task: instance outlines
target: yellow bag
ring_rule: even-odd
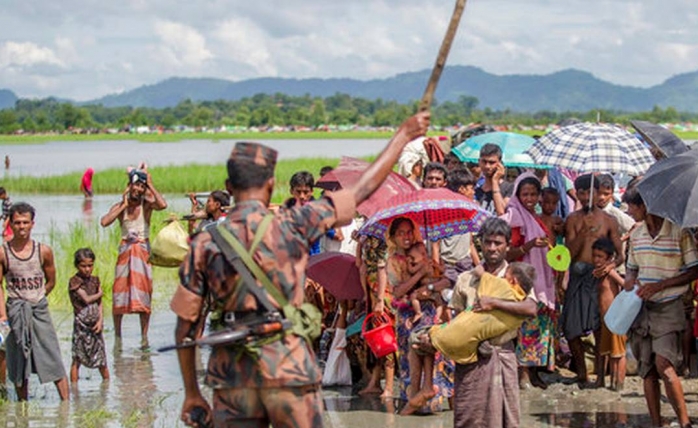
[[[473,312],[469,308],[456,316],[450,323],[433,326],[429,331],[432,344],[438,350],[457,363],[462,364],[469,364],[477,361],[477,347],[481,341],[494,338],[521,326],[526,317],[518,316],[499,310],[494,310],[486,312]],[[514,287],[506,280],[485,272],[480,280],[477,292],[478,296],[485,296],[514,301],[522,301],[527,296],[519,286]],[[473,302],[468,302],[471,306]]]
[[[150,261],[152,265],[163,267],[178,267],[184,259],[189,249],[188,240],[188,234],[177,220],[173,220],[158,233],[156,237],[152,240]]]

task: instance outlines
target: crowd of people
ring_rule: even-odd
[[[227,163],[226,191],[213,191],[202,208],[192,194],[191,248],[179,270],[180,283],[170,305],[177,318],[175,335],[178,344],[200,339],[210,318],[221,328],[277,324],[282,317],[293,322],[285,333],[270,329],[242,344],[212,348],[205,380],[213,389],[213,405],[205,400],[197,382],[194,348],[178,349],[185,394],[181,420],[192,426],[230,426],[237,423],[282,426],[289,420],[302,427],[322,426],[321,384],[332,335],[340,328],[358,325],[369,315],[389,321],[396,336],[395,351],[378,357],[358,333],[350,334],[341,350],[349,360],[356,394],[403,399],[402,415],[453,410],[455,427],[519,427],[520,390],[547,388],[553,372],[564,366],[574,372],[579,388],[606,388],[622,392],[626,373],[626,354],[636,359],[652,424],[660,427],[660,379],[681,426],[690,426],[680,377],[688,372],[692,345],[693,283],[698,277],[696,236],[649,212],[632,181],[620,196],[613,176],[604,172],[580,175],[565,170],[508,168],[502,163],[502,149],[494,143],[482,146],[478,163],[463,163],[450,154],[440,162],[426,161],[408,149],[429,127],[429,113],[420,113],[406,121],[373,163],[350,186],[314,197],[315,178],[309,171],[298,171],[290,180],[291,198],[279,207],[270,207],[277,153],[256,143],[237,143]],[[41,382],[55,382],[61,399],[67,399],[67,378],[45,300],[56,284],[52,249],[31,239],[34,211],[27,203],[9,204],[2,214],[12,233],[0,251],[0,279],[7,279],[7,305],[0,305],[0,321],[9,319],[12,331],[6,339],[7,370],[20,399],[26,399],[28,374],[37,371]],[[130,170],[124,196],[100,220],[104,228],[118,221],[122,231],[113,290],[113,316],[116,338],[120,338],[123,314],[139,313],[143,343],[147,346],[153,279],[149,259],[149,225],[152,212],[168,207],[145,166]],[[445,188],[491,213],[478,232],[456,235],[433,242],[425,240],[413,219],[396,216],[382,238],[356,233],[364,220],[356,210],[385,179],[400,158],[400,171],[416,188]],[[76,273],[68,285],[75,315],[70,381],[77,382],[80,366],[98,368],[104,380],[109,378],[103,336],[102,290],[99,279],[91,274],[96,256],[88,247],[75,252]],[[311,257],[328,250],[354,254],[365,298],[339,301],[320,284],[306,278],[305,269]],[[626,337],[611,333],[603,318],[616,295],[622,290],[636,290],[645,304]],[[444,348],[445,326],[479,314],[503,318],[498,331],[464,337],[456,357]],[[571,261],[568,269],[554,270],[547,253],[559,243],[568,247]],[[593,353],[595,381],[587,372],[586,355]],[[506,292],[494,298],[480,291],[495,287]],[[0,197],[9,202],[3,188]]]

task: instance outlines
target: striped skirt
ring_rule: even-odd
[[[152,283],[152,268],[149,262],[149,242],[130,242],[122,240],[119,249],[115,273],[115,278],[113,288],[113,314],[142,313],[151,313]]]

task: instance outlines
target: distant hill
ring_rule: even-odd
[[[0,89],[0,109],[13,108],[18,98],[12,91],[5,89]]]
[[[495,75],[472,66],[450,66],[445,69],[436,94],[437,101],[456,101],[461,94],[479,98],[479,108],[488,107],[497,110],[510,109],[514,111],[531,112],[544,110],[559,111],[585,111],[597,108],[612,109],[627,111],[648,111],[655,105],[663,107],[673,106],[680,111],[698,112],[698,72],[676,75],[661,84],[650,88],[641,88],[617,85],[598,79],[590,73],[572,69],[545,75]],[[152,107],[159,108],[173,106],[187,98],[197,101],[221,99],[235,100],[261,93],[282,93],[294,96],[311,95],[325,97],[340,93],[372,99],[379,98],[404,102],[419,99],[429,76],[429,70],[399,74],[390,78],[365,81],[339,78],[319,79],[258,78],[236,82],[209,78],[170,78],[157,84],[144,86],[120,94],[107,96],[83,104],[102,104],[109,107],[118,106]]]

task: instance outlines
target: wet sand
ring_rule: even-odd
[[[152,318],[149,349],[141,349],[137,316],[126,316],[124,320],[124,339],[120,345],[115,343],[110,316],[105,316],[108,362],[112,379],[103,383],[97,370],[81,368],[79,386],[71,388],[71,402],[61,404],[53,384],[40,385],[34,374],[30,380],[30,399],[28,404],[16,403],[12,386],[8,385],[10,401],[0,402],[0,426],[23,427],[182,427],[179,417],[183,394],[175,352],[159,353],[154,350],[173,341],[175,316],[166,308],[173,286],[155,287],[156,307]],[[606,390],[581,390],[575,385],[554,383],[545,391],[535,389],[521,393],[522,427],[651,427],[642,395],[642,383],[638,377],[628,377],[622,394]],[[378,398],[364,398],[351,395],[351,387],[324,389],[326,411],[324,417],[326,427],[338,428],[371,427],[408,427],[444,428],[453,426],[453,413],[449,411],[434,415],[420,416],[400,416],[396,414],[402,404],[398,400],[382,401]],[[52,315],[58,332],[65,368],[69,370],[72,327],[72,313],[53,311]],[[698,422],[698,379],[683,379],[689,412],[694,422]],[[665,397],[662,400],[662,411],[667,423],[675,421],[673,412]],[[205,350],[201,359],[205,360],[208,354]],[[210,390],[204,390],[210,397]]]

